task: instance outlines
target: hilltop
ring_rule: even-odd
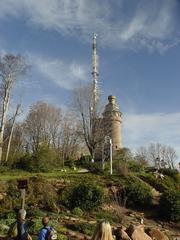
[[[31,230],[32,234],[36,234],[41,225],[41,217],[46,214],[50,215],[52,224],[58,231],[60,239],[75,238],[87,238],[91,236],[97,221],[103,219],[107,219],[112,225],[114,230],[122,226],[127,228],[131,225],[138,226],[143,224],[146,230],[151,229],[159,229],[164,232],[169,236],[177,235],[180,230],[179,219],[180,221],[180,204],[178,199],[180,192],[180,176],[176,171],[170,170],[162,170],[164,178],[157,178],[152,169],[139,170],[137,166],[133,166],[129,163],[128,171],[120,171],[116,170],[111,177],[107,168],[103,173],[100,164],[89,165],[89,171],[81,170],[77,168],[70,169],[66,169],[66,171],[58,170],[46,173],[32,173],[21,171],[2,172],[0,178],[0,216],[1,214],[0,228],[1,234],[5,234],[10,223],[14,221],[16,212],[21,206],[20,193],[18,189],[18,179],[28,179],[28,187],[26,195],[26,207],[29,218],[36,222]],[[169,205],[174,203],[174,207]]]

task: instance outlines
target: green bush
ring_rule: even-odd
[[[75,165],[75,160],[71,159],[67,159],[69,160],[65,160],[64,165],[70,168],[73,168]]]
[[[78,186],[74,187],[68,197],[68,204],[66,201],[66,205],[69,205],[71,209],[73,209],[77,207],[81,208],[84,212],[84,210],[87,211],[91,210],[99,206],[103,201],[103,192],[101,188],[99,186],[91,184],[92,183],[80,183]]]
[[[82,208],[76,207],[72,210],[72,214],[73,214],[80,217],[83,215],[83,211],[80,209]]]
[[[147,174],[140,175],[140,178],[144,181],[146,182],[157,190],[161,192],[162,192],[167,189],[166,188],[166,187],[162,181],[161,182],[157,180],[153,174],[154,173],[145,173]]]
[[[143,183],[143,182],[135,180],[137,179],[132,179],[132,180],[125,188],[125,190],[127,198],[127,204],[129,207],[142,208],[150,206],[151,202],[151,191],[150,187]]]
[[[93,232],[94,232],[95,226],[94,224],[84,223],[79,223],[75,225],[71,224],[69,224],[66,226],[74,231],[77,231],[82,233],[88,235],[92,236]]]
[[[160,169],[160,172],[165,175],[171,177],[175,182],[179,182],[180,181],[180,177],[178,171],[175,169]]]
[[[10,167],[5,165],[1,165],[0,169],[0,173],[5,173],[11,171],[11,168]]]
[[[164,218],[168,220],[179,222],[180,220],[180,191],[169,189],[162,194],[162,195],[160,199],[160,204],[159,202],[160,210],[160,215]]]
[[[51,171],[56,167],[57,163],[57,156],[54,150],[49,148],[47,145],[41,145],[37,151],[33,154],[27,154],[20,158],[18,162],[16,163],[15,167],[20,168],[18,169],[23,169],[27,171],[34,172],[47,172]]]
[[[168,176],[164,176],[166,177],[162,180],[160,179],[156,179],[156,178],[153,173],[145,173],[140,175],[140,178],[149,184],[157,190],[161,192],[163,192],[169,188],[174,189],[180,189],[180,184],[176,181],[178,180],[174,181],[174,179]]]
[[[65,188],[61,191],[59,193],[59,200],[61,204],[68,208],[71,208],[71,201],[72,189],[74,188],[70,187],[67,187]]]
[[[88,163],[92,163],[91,162],[92,157],[89,155],[84,155],[86,156],[82,156],[77,162],[76,160],[76,165],[79,167],[88,168],[86,167],[90,164]]]
[[[97,174],[102,174],[103,173],[102,164],[101,162],[97,162],[91,163],[91,162],[86,166],[88,170],[92,173]]]
[[[124,177],[125,177],[129,174],[129,170],[127,161],[121,160],[115,160],[113,163],[113,168],[118,175]]]
[[[38,205],[41,208],[48,210],[54,210],[54,206],[56,205],[58,198],[58,196],[54,187],[50,181],[49,183],[46,179],[42,178],[38,177],[40,178],[35,178],[30,181],[28,186],[27,197],[27,201],[26,199],[27,205],[32,206]]]
[[[110,222],[111,224],[115,223],[119,223],[119,219],[117,215],[113,212],[114,213],[106,211],[100,211],[102,212],[98,212],[96,215],[96,217],[97,219],[103,221],[101,220],[106,220]]]
[[[132,160],[130,161],[128,161],[128,167],[131,172],[141,172],[143,170],[143,166],[137,162]]]

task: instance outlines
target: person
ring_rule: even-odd
[[[54,228],[53,229],[50,225],[49,227],[49,218],[48,216],[44,216],[42,219],[42,223],[43,227],[40,230],[38,236],[38,240],[51,240],[55,239],[53,240],[57,239],[57,233]]]
[[[8,232],[8,236],[12,239],[17,240],[32,240],[32,239],[28,232],[29,226],[30,228],[33,224],[33,222],[31,221],[27,221],[25,220],[26,216],[26,210],[22,209],[20,209],[17,215],[17,219],[10,227]]]
[[[113,239],[112,230],[110,224],[108,221],[100,221],[102,222],[98,223],[95,229],[93,236],[91,240],[115,240]]]

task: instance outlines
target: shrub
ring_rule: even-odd
[[[76,229],[84,234],[92,236],[91,235],[93,234],[95,227],[95,225],[86,223],[81,223],[77,225],[76,224]]]
[[[121,176],[125,177],[129,174],[129,170],[128,166],[127,161],[121,160],[116,160],[113,164],[113,169],[115,169],[116,173]]]
[[[70,206],[72,209],[76,207],[78,207],[82,209],[83,210],[88,211],[93,209],[97,207],[102,203],[103,199],[103,192],[101,188],[92,184],[88,183],[81,183],[76,187],[74,187],[70,196],[69,203],[70,201]]]
[[[89,155],[85,155],[87,156],[83,156],[79,159],[81,160],[76,161],[76,165],[79,167],[81,167],[88,168],[86,167],[90,164],[88,163],[92,163],[91,162],[92,157]]]
[[[47,210],[53,210],[57,202],[57,194],[55,189],[51,183],[42,178],[34,178],[36,179],[31,179],[33,180],[29,185],[28,189],[27,204],[31,206],[34,205],[39,204],[37,205]]]
[[[178,171],[175,169],[160,169],[160,171],[161,173],[170,177],[176,182],[180,182],[178,181],[180,180]]]
[[[131,172],[141,172],[143,169],[143,165],[142,165],[139,163],[135,161],[131,160],[132,161],[128,161],[128,167]]]
[[[96,217],[97,219],[103,221],[101,220],[106,220],[110,222],[111,224],[116,223],[120,222],[119,221],[119,219],[117,215],[113,212],[114,213],[106,211],[100,211],[102,212],[98,212],[96,215]]]
[[[70,168],[73,168],[75,165],[75,160],[72,159],[68,159],[67,161],[66,159],[64,165]]]
[[[169,189],[167,189],[162,195],[160,199],[160,213],[162,217],[168,220],[177,221],[177,222],[180,221],[180,191]]]
[[[81,208],[77,207],[75,207],[72,211],[73,214],[80,217],[83,215],[83,210],[82,212]]]
[[[11,171],[11,168],[9,166],[1,165],[0,172],[1,173],[3,173]]]
[[[161,192],[163,192],[167,189],[169,188],[174,189],[178,189],[176,188],[180,189],[179,185],[177,181],[174,181],[174,179],[168,176],[166,176],[163,180],[159,179],[156,179],[156,178],[153,173],[146,173],[141,175],[140,176],[141,180],[142,179],[153,187],[157,190]]]
[[[50,149],[49,147],[45,145],[41,145],[37,151],[33,154],[27,154],[20,158],[16,165],[17,168],[26,170],[32,172],[48,172],[52,170],[52,169],[56,167],[57,160],[57,156],[54,150]]]
[[[72,189],[74,188],[70,187],[67,187],[65,188],[61,191],[59,193],[59,200],[61,204],[68,208],[71,208],[71,201]]]
[[[77,231],[87,235],[90,235],[90,237],[93,233],[95,228],[95,225],[94,224],[84,223],[79,223],[75,225],[71,224],[68,224],[67,227],[75,231]]]
[[[128,184],[125,188],[125,190],[127,197],[127,205],[130,207],[140,207],[140,208],[149,206],[151,203],[151,191],[150,187],[145,184],[142,182],[135,179],[133,181]]]
[[[91,163],[91,162],[87,165],[87,169],[92,173],[97,174],[102,174],[103,173],[102,164],[101,162],[97,162]]]

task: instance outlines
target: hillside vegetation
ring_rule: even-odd
[[[109,174],[108,166],[105,166],[105,170],[103,173],[101,163],[91,163],[87,161],[82,164],[78,162],[76,168],[68,168],[64,171],[57,169],[53,171],[45,173],[37,173],[14,170],[2,170],[0,178],[0,228],[1,234],[6,233],[6,229],[3,229],[3,224],[8,225],[14,221],[17,211],[21,206],[21,200],[20,193],[18,189],[18,179],[28,179],[28,188],[26,192],[26,206],[28,217],[33,219],[36,222],[31,230],[32,234],[36,234],[41,225],[41,217],[47,214],[51,216],[52,223],[57,229],[61,238],[67,238],[68,229],[79,232],[83,234],[91,235],[98,220],[107,218],[114,227],[120,224],[127,226],[131,223],[135,224],[140,223],[140,219],[144,217],[146,224],[174,223],[169,225],[170,228],[174,226],[178,227],[180,219],[180,177],[177,171],[168,169],[162,171],[164,175],[164,179],[157,179],[152,170],[142,169],[140,165],[134,162],[114,162],[113,168],[114,170],[113,176]],[[87,172],[81,167],[85,167],[90,172]]]

